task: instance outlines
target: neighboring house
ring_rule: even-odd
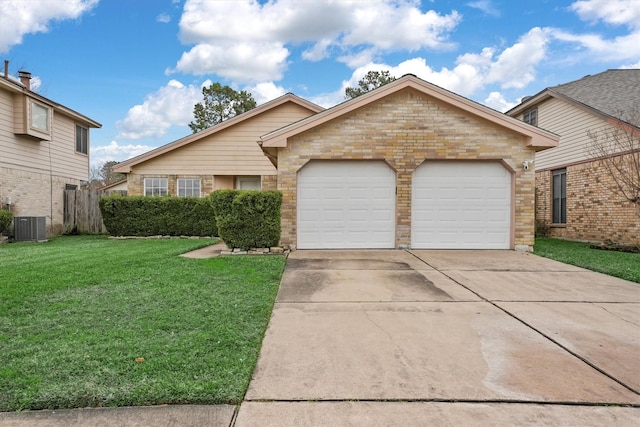
[[[60,234],[63,229],[64,190],[77,188],[89,181],[89,163],[90,129],[102,127],[95,121],[30,90],[31,73],[19,72],[20,83],[8,75],[8,62],[5,60],[5,73],[0,78],[0,207],[10,209],[14,216],[45,217],[47,234]]]
[[[99,188],[100,191],[116,191],[121,192],[126,194],[127,190],[127,180],[128,179],[124,178],[103,187]]]
[[[630,135],[635,132],[635,153],[624,152],[609,157],[609,160],[628,160],[633,156],[639,157],[638,151],[640,100],[640,69],[607,70],[569,83],[548,88],[525,100],[506,114],[560,135],[560,142],[557,147],[538,153],[535,158],[536,184],[536,222],[541,229],[548,229],[551,236],[569,239],[593,241],[611,240],[619,243],[640,244],[640,216],[639,205],[626,200],[620,193],[602,158],[602,153],[595,149],[591,135],[623,129],[623,134]],[[633,123],[628,122],[635,113],[637,120]]]
[[[410,75],[407,75],[377,89],[262,136],[260,145],[277,169],[277,187],[283,194],[281,243],[302,249],[325,248],[377,248],[506,249],[531,250],[534,240],[534,170],[523,166],[536,152],[558,145],[558,136],[515,119]]]
[[[324,110],[322,108],[292,94],[287,94],[251,110],[206,129],[183,138],[116,165],[112,171],[126,174],[126,188],[129,196],[139,195],[156,196],[168,195],[177,196],[205,196],[218,189],[276,189],[276,168],[264,154],[257,143],[259,136]]]

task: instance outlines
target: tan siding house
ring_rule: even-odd
[[[531,250],[534,240],[534,171],[522,165],[537,152],[557,145],[558,138],[553,134],[526,124],[410,75],[406,76],[359,97],[262,136],[261,145],[277,165],[277,188],[283,192],[281,243],[298,249],[339,248],[488,249],[508,249]]]
[[[189,195],[204,196],[218,189],[275,189],[276,168],[264,154],[257,143],[259,136],[319,112],[322,108],[292,94],[287,94],[210,128],[178,140],[139,156],[123,162],[114,167],[114,172],[126,173],[128,195]]]
[[[30,90],[30,73],[20,72],[21,82],[14,81],[5,70],[4,76],[0,76],[0,207],[11,210],[15,216],[46,217],[47,234],[59,234],[63,230],[63,198],[65,188],[76,188],[89,180],[89,163],[90,129],[102,127],[99,123],[66,107],[39,95]]]
[[[533,118],[536,125],[560,136],[560,142],[557,147],[537,153],[535,159],[536,183],[536,219],[540,233],[548,232],[551,236],[575,240],[598,241],[610,240],[625,244],[640,244],[640,202],[633,203],[622,196],[613,178],[604,166],[601,153],[597,153],[588,133],[617,130],[623,125],[639,133],[638,122],[628,123],[629,117],[640,112],[640,70],[636,69],[610,70],[569,83],[549,88],[527,99],[506,114],[527,121]],[[640,138],[635,137],[635,149],[631,148],[631,152],[613,152],[608,158],[630,163],[633,156],[640,164]]]

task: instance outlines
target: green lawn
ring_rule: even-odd
[[[225,257],[203,260],[182,258],[177,255],[213,242],[209,240],[170,239],[158,240],[111,240],[101,236],[70,236],[51,239],[48,243],[17,243],[0,246],[0,411],[31,409],[162,404],[167,403],[236,403],[241,401],[248,385],[270,315],[285,261],[284,256]]]
[[[574,242],[549,238],[537,238],[534,247],[534,253],[549,258],[613,276],[640,283],[640,254],[611,251],[590,248],[588,243]]]

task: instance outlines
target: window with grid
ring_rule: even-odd
[[[84,154],[88,154],[88,129],[80,125],[76,125],[76,152]]]
[[[533,108],[528,110],[523,113],[523,121],[534,126],[537,126],[537,112],[538,114],[537,107],[536,107]]]
[[[144,178],[144,196],[168,196],[168,178]]]
[[[553,218],[552,222],[555,224],[566,224],[566,169],[559,169],[552,172],[552,188],[553,210]]]
[[[177,195],[180,197],[200,197],[201,193],[201,188],[200,179],[177,179]]]

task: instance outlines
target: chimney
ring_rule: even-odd
[[[20,71],[19,70],[18,75],[22,84],[26,87],[27,90],[30,90],[30,86],[31,74],[32,73],[24,71]]]
[[[9,60],[4,60],[4,78],[7,79],[8,79],[9,65]]]

